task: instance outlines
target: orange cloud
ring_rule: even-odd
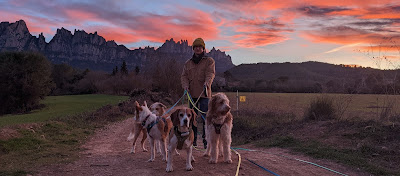
[[[185,39],[191,42],[197,37],[201,37],[206,40],[212,40],[218,38],[219,30],[217,27],[218,26],[213,20],[210,15],[206,13],[199,10],[193,9],[187,9],[183,8],[180,9],[181,13],[175,14],[171,16],[152,15],[144,16],[139,17],[129,28],[134,31],[136,35],[141,36],[145,40],[153,42],[163,42],[167,39],[171,38],[180,39]]]
[[[68,17],[68,18],[73,19],[77,19],[89,21],[87,20],[98,20],[97,16],[98,15],[87,11],[86,11],[74,9],[65,9],[64,11]]]
[[[318,30],[308,31],[302,34],[301,35],[305,38],[317,43],[325,43],[348,44],[359,43],[370,44],[376,44],[380,43],[385,40],[389,36],[378,33],[375,33],[369,32],[365,30],[350,28],[352,27],[342,26],[339,26],[335,27],[329,27],[323,28]]]
[[[135,35],[133,30],[128,29],[119,27],[99,26],[93,26],[95,27],[90,27],[89,30],[90,31],[93,33],[95,31],[97,31],[100,36],[104,37],[107,41],[112,40],[113,40],[120,44],[125,44],[139,41],[140,40],[140,36]]]
[[[264,45],[279,43],[284,41],[288,39],[283,36],[273,34],[261,33],[254,33],[250,34],[245,34],[247,35],[240,34],[233,37],[239,39],[234,41],[239,47],[252,48],[258,46],[266,46]]]
[[[392,51],[396,52],[396,51],[400,53],[400,45],[396,44],[389,45],[385,44],[386,45],[379,45],[367,46],[363,46],[361,49],[361,50],[366,51]]]

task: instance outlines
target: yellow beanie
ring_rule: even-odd
[[[192,46],[194,50],[195,45],[196,46],[202,46],[204,50],[205,48],[205,44],[203,39],[202,38],[198,38],[196,39],[195,39]]]

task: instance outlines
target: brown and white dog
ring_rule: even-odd
[[[133,153],[135,153],[135,150],[136,142],[140,134],[141,132],[143,136],[141,141],[141,145],[143,152],[147,152],[148,150],[144,147],[144,143],[147,137],[147,131],[145,127],[144,129],[139,118],[139,115],[136,110],[136,106],[135,105],[134,118],[134,122],[133,127],[128,137],[127,136],[127,141],[131,141],[133,138],[133,142],[132,147],[130,152]],[[136,102],[135,103],[136,105]]]
[[[232,163],[230,147],[231,147],[231,133],[233,125],[232,123],[233,117],[230,111],[231,107],[229,105],[229,100],[227,96],[223,93],[218,93],[213,95],[208,105],[208,110],[207,112],[205,125],[206,131],[206,137],[208,144],[207,149],[204,156],[210,156],[211,151],[211,155],[209,163],[218,163],[218,153],[220,149],[223,153],[225,163]]]
[[[194,137],[194,133],[192,129],[192,124],[197,126],[195,110],[182,106],[179,107],[175,108],[174,112],[170,116],[173,123],[173,129],[170,134],[170,139],[168,149],[168,158],[166,171],[169,172],[173,171],[173,158],[172,151],[177,149],[181,150],[184,149],[187,151],[186,170],[189,171],[193,170],[193,167],[191,163],[194,159],[192,152],[192,148]]]
[[[161,153],[163,157],[163,161],[167,161],[166,142],[167,138],[172,126],[172,121],[168,118],[158,117],[153,113],[150,110],[147,105],[146,101],[145,101],[143,106],[140,106],[138,102],[135,102],[135,108],[137,115],[138,113],[138,118],[144,128],[146,128],[148,136],[149,135],[151,156],[148,162],[150,162],[154,161],[155,155],[155,141],[160,141],[161,145]]]
[[[165,111],[168,108],[165,105],[159,102],[157,102],[153,103],[153,104],[149,106],[151,112],[155,114],[158,117],[160,117],[164,115]],[[159,141],[156,141],[156,147],[157,153],[161,153],[161,145]],[[163,118],[167,118],[165,115]]]

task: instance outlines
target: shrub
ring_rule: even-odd
[[[51,64],[44,56],[38,53],[16,52],[5,52],[0,54],[0,105],[0,114],[13,113],[26,112],[38,107],[40,99],[44,98],[44,96],[48,95],[53,84],[50,77],[51,71]]]
[[[310,105],[306,111],[305,115],[305,119],[308,120],[325,120],[334,119],[336,115],[335,114],[336,111],[334,107],[334,103],[332,98],[328,97],[329,96],[322,95],[311,101]]]

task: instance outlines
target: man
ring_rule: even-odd
[[[214,59],[205,55],[205,44],[203,38],[198,38],[194,40],[192,47],[194,51],[192,58],[186,61],[183,70],[181,77],[181,81],[183,89],[187,90],[193,98],[193,101],[198,103],[196,105],[202,112],[206,113],[208,109],[209,98],[211,98],[211,86],[215,76],[215,63]],[[205,138],[204,119],[199,116],[203,122],[203,133],[202,135],[204,147],[205,149],[207,145],[207,142]],[[194,134],[194,141],[193,145],[197,147],[197,127],[192,125]],[[199,113],[205,118],[206,114]],[[197,114],[196,107],[194,109]],[[189,106],[193,109],[192,105]]]

